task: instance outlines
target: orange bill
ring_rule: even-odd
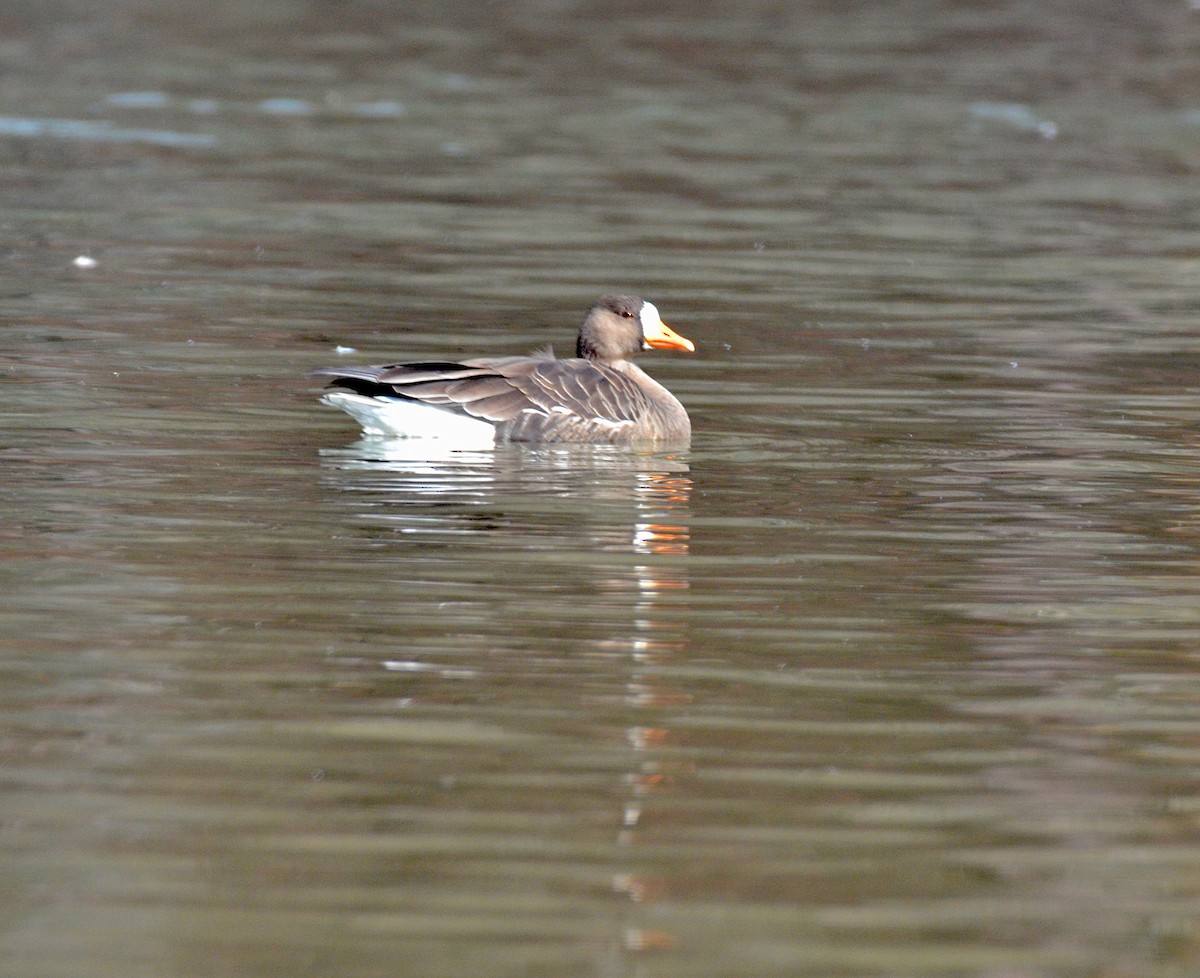
[[[644,341],[650,347],[658,349],[673,349],[694,352],[696,347],[692,341],[678,334],[659,319],[644,330]]]

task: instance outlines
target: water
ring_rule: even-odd
[[[12,976],[261,975],[1184,977],[1199,972],[1197,637],[1200,626],[1195,278],[1196,12],[1180,2],[1147,4],[578,5],[218,6],[202,19],[184,5],[31,8],[7,26],[0,133],[4,170],[1,651],[0,951]],[[589,302],[610,287],[645,294],[698,349],[696,356],[648,355],[643,364],[689,406],[696,436],[686,453],[532,446],[434,457],[360,440],[352,421],[319,405],[304,373],[325,363],[516,352],[552,342],[564,353]]]

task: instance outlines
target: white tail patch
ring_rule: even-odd
[[[419,438],[436,439],[453,442],[455,447],[467,450],[493,447],[495,443],[495,427],[489,422],[462,416],[435,406],[409,401],[370,397],[352,392],[333,390],[325,393],[320,400],[324,403],[344,410],[361,424],[365,435],[386,438]]]

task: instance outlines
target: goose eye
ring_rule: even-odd
[[[621,310],[621,314],[623,318],[633,318],[633,313],[628,310]]]

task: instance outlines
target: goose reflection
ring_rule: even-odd
[[[637,453],[600,446],[511,446],[430,458],[427,445],[367,440],[322,454],[327,482],[344,493],[368,544],[396,555],[385,567],[406,578],[405,606],[389,613],[450,634],[428,653],[447,652],[447,641],[486,701],[488,682],[504,683],[497,671],[516,660],[522,670],[513,688],[502,691],[505,711],[523,699],[530,714],[548,710],[555,700],[570,702],[572,735],[591,741],[586,754],[611,752],[615,733],[626,750],[612,813],[616,843],[623,857],[612,872],[611,889],[624,904],[613,945],[625,952],[673,945],[672,935],[632,925],[633,908],[666,894],[666,883],[640,870],[644,847],[639,838],[651,799],[671,792],[680,764],[663,756],[672,736],[669,715],[690,697],[664,680],[662,666],[686,659],[689,649],[688,627],[691,477],[686,454]],[[512,762],[518,767],[555,767],[563,759],[539,756]],[[556,732],[534,729],[542,743],[552,743]],[[520,726],[527,721],[506,711],[504,722]],[[519,779],[531,772],[513,769],[509,776]]]
[[[564,550],[590,543],[603,549],[662,556],[686,556],[690,547],[686,514],[692,487],[686,460],[680,453],[634,453],[605,446],[577,445],[547,447],[515,446],[474,452],[447,450],[442,456],[431,455],[427,443],[414,448],[410,441],[365,439],[343,449],[321,451],[329,482],[346,492],[360,495],[364,506],[361,518],[389,525],[394,532],[490,533],[491,544],[542,551],[547,536],[561,532]],[[650,565],[638,568],[640,589],[687,585],[678,568]],[[429,520],[429,506],[437,505],[435,522]]]

